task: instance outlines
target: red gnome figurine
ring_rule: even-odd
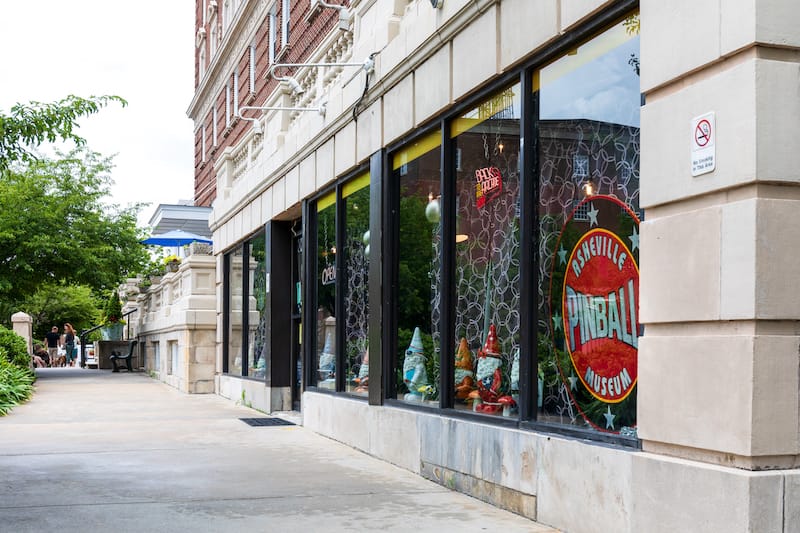
[[[483,403],[475,409],[480,412],[489,413],[499,412],[503,406],[497,403],[499,397],[503,395],[504,391],[501,368],[502,362],[499,343],[496,334],[496,329],[493,323],[490,327],[483,349],[478,349],[478,361],[476,374],[478,390]]]

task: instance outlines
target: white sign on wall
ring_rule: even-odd
[[[716,133],[714,112],[710,112],[703,115],[693,118],[691,122],[691,162],[692,176],[697,176],[715,171],[715,141]]]

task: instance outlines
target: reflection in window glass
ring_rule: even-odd
[[[336,261],[337,257],[336,238],[336,214],[335,194],[333,192],[317,201],[317,318],[317,349],[313,366],[317,369],[316,382],[317,386],[334,390],[336,385],[336,316],[335,307]]]
[[[638,15],[634,15],[537,72],[534,80],[539,102],[539,291],[538,356],[539,420],[635,436],[637,338],[641,331],[638,321],[639,113],[640,101]]]
[[[495,94],[454,121],[452,127],[456,150],[460,155],[460,169],[456,173],[456,233],[455,282],[456,288],[455,337],[452,347],[455,358],[454,406],[458,409],[471,409],[479,413],[501,416],[516,416],[519,386],[520,290],[520,218],[519,207],[520,85],[516,84]]]
[[[345,206],[345,243],[342,251],[345,264],[345,278],[343,286],[345,297],[345,370],[347,391],[362,394],[368,394],[369,361],[368,346],[368,268],[370,200],[369,174],[365,174],[345,184],[342,189],[342,195]]]
[[[229,303],[228,312],[229,325],[228,338],[228,374],[236,376],[242,376],[242,343],[243,337],[242,333],[243,315],[243,249],[241,245],[229,254],[229,269],[227,273],[229,284],[229,290],[228,299]]]
[[[266,331],[266,260],[265,237],[263,233],[248,242],[250,263],[249,289],[249,320],[248,327],[249,331],[248,354],[248,376],[258,378],[264,378],[266,374],[266,362],[265,352],[267,344]]]
[[[436,131],[393,155],[393,178],[399,190],[397,287],[396,304],[397,327],[396,336],[397,353],[391,355],[395,378],[394,397],[408,401],[438,403],[439,363],[439,305],[441,292],[440,243],[440,134]]]

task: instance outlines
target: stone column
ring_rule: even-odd
[[[33,354],[32,345],[32,317],[24,312],[19,312],[12,315],[11,319],[13,330],[14,332],[24,338],[27,344],[27,349],[29,354]]]
[[[641,2],[641,87],[647,98],[642,111],[641,203],[646,215],[641,227],[641,280],[640,317],[646,329],[639,345],[638,430],[644,453],[635,456],[633,531],[789,531],[800,523],[800,460],[798,392],[800,329],[800,262],[796,259],[800,238],[800,150],[796,147],[800,132],[800,31],[800,12],[791,0],[766,0],[680,3],[645,0]],[[711,118],[715,170],[693,176],[691,163],[694,143],[708,141],[692,120],[708,113]]]

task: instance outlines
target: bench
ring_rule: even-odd
[[[133,357],[134,349],[138,342],[137,340],[132,340],[129,344],[129,349],[127,355],[123,355],[116,351],[112,351],[109,358],[113,366],[112,372],[119,372],[121,368],[127,368],[128,373],[133,371],[131,362]],[[125,366],[123,367],[122,366],[118,367],[117,362],[125,361]]]

